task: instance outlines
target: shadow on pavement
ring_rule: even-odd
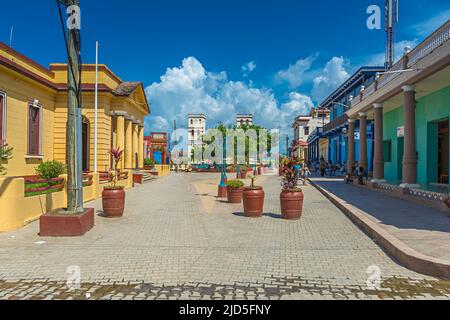
[[[317,179],[315,181],[318,185],[350,204],[369,214],[384,224],[393,226],[400,229],[410,229],[445,232],[450,234],[450,219],[443,213],[437,210],[427,207],[408,202],[404,200],[393,198],[374,191],[367,190],[359,187],[345,184],[343,181],[329,181]]]

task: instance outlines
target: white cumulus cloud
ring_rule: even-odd
[[[248,77],[256,68],[257,67],[256,62],[252,61],[250,61],[241,67],[242,73],[244,77]]]
[[[296,92],[290,93],[288,101],[283,104],[279,103],[271,89],[263,88],[256,88],[242,81],[232,81],[228,79],[226,72],[208,72],[200,62],[195,57],[189,57],[183,60],[180,67],[168,68],[165,74],[161,76],[160,81],[154,83],[146,88],[146,93],[151,104],[152,113],[146,120],[146,126],[148,131],[171,131],[173,120],[177,119],[178,127],[187,127],[188,113],[204,113],[207,117],[207,124],[210,129],[220,122],[227,124],[234,124],[236,113],[252,113],[254,117],[254,122],[269,129],[279,128],[285,133],[291,133],[291,124],[295,117],[301,114],[308,113],[313,106],[311,98]]]
[[[347,79],[348,79],[350,75],[346,69],[346,60],[342,57],[334,57],[329,61],[327,62],[324,68],[319,75],[314,78],[313,83],[312,96],[314,100],[320,103],[325,99]]]
[[[284,82],[288,83],[289,87],[293,89],[300,87],[305,81],[305,73],[310,70],[312,65],[316,59],[318,55],[312,55],[304,59],[300,59],[293,64],[289,65],[287,69],[279,71],[275,76],[275,80],[279,82]]]

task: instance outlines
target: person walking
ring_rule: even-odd
[[[303,163],[302,169],[302,173],[303,185],[307,185],[307,181],[309,176],[311,173],[307,164],[305,163]]]
[[[328,164],[323,157],[320,160],[320,164],[319,169],[320,167],[320,173],[322,177],[324,177],[326,172],[326,170],[328,166]]]

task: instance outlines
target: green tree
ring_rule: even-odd
[[[259,157],[259,143],[260,131],[267,130],[267,148],[266,152],[270,153],[272,146],[272,136],[270,132],[265,128],[261,126],[255,125],[243,125],[238,129],[241,129],[246,133],[247,131],[252,129],[255,130],[258,138],[256,145],[256,150],[250,150],[251,147],[254,147],[254,144],[250,144],[249,136],[245,138],[245,164],[249,165],[250,159],[250,153],[256,153]],[[220,124],[214,128],[220,131],[224,137],[226,137],[228,130],[236,130],[238,126],[233,126],[229,125],[227,128],[224,124],[220,123]],[[234,139],[234,164],[237,165],[237,147],[238,139],[236,136]],[[213,138],[208,144],[212,143],[214,140]],[[225,152],[227,152],[226,147],[225,145]],[[258,162],[262,159],[257,159]]]

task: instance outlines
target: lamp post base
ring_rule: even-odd
[[[44,237],[72,237],[84,235],[94,227],[94,209],[90,208],[84,210],[84,212],[80,214],[69,215],[61,214],[59,209],[40,216],[40,231],[39,236]]]
[[[227,197],[227,188],[224,186],[220,186],[219,184],[218,189],[218,198],[223,198]]]

